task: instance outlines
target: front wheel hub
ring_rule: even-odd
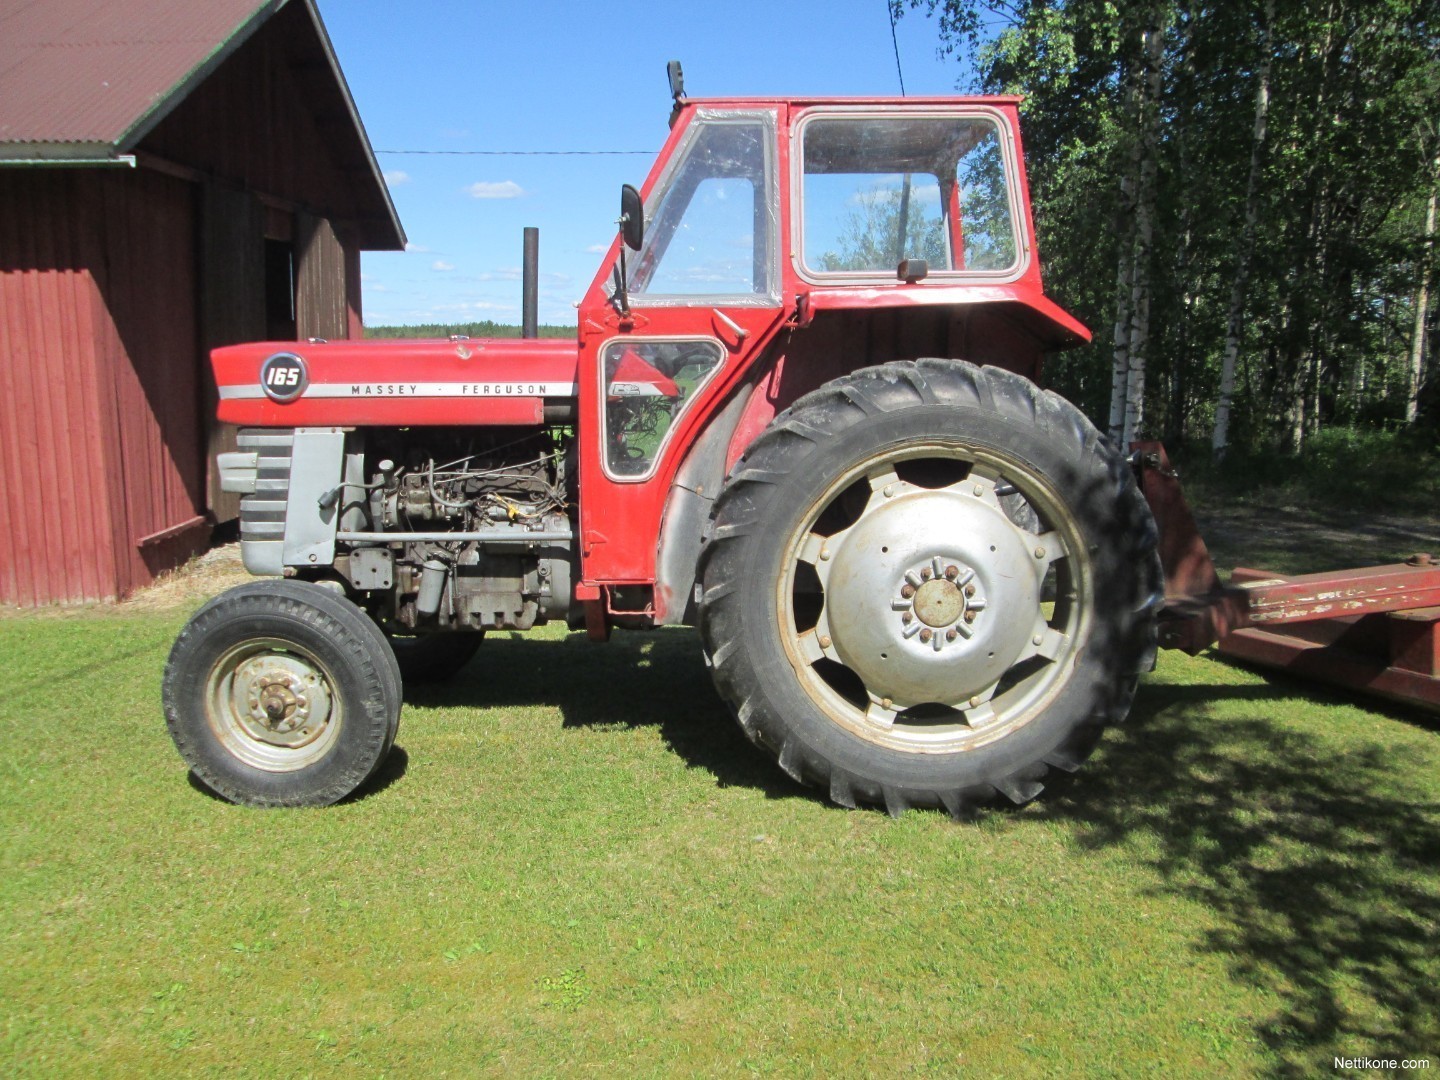
[[[231,650],[214,663],[207,682],[206,698],[208,723],[222,744],[243,763],[266,771],[285,772],[303,768],[322,759],[338,737],[342,711],[329,675],[313,656],[277,639],[255,639]]]
[[[241,726],[254,740],[274,746],[293,748],[303,746],[319,736],[329,718],[331,703],[329,689],[316,670],[304,660],[295,656],[262,654],[244,661],[236,670],[233,685],[234,709]]]
[[[839,660],[860,675],[871,695],[899,709],[930,703],[956,704],[990,691],[1030,644],[1039,612],[1042,565],[1031,550],[1030,535],[1016,528],[997,505],[960,488],[892,490],[892,495],[872,507],[841,537],[831,539],[835,550],[825,586],[827,631]]]

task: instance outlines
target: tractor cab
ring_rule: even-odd
[[[580,412],[589,430],[580,447],[588,496],[581,515],[595,543],[586,549],[587,578],[634,585],[636,611],[665,622],[682,619],[686,606],[661,577],[658,597],[640,597],[656,576],[654,547],[643,540],[659,532],[675,486],[695,488],[677,477],[697,432],[728,402],[738,422],[726,444],[708,452],[714,486],[751,436],[789,402],[838,373],[837,337],[875,362],[917,355],[965,355],[1037,378],[1042,351],[1088,339],[1085,328],[1043,296],[1034,249],[1014,98],[687,100],[679,88],[670,137],[640,192],[628,187],[622,198],[622,230],[580,307]]]

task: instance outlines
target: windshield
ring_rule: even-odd
[[[892,275],[902,259],[926,259],[931,271],[1005,273],[1017,265],[1017,242],[1008,171],[999,125],[991,116],[927,117],[898,115],[818,116],[803,124],[802,252],[804,267],[814,274]]]
[[[773,121],[768,114],[741,116],[730,114],[723,120],[697,118],[675,161],[647,200],[645,239],[641,249],[630,263],[628,289],[633,300],[694,297],[731,298],[740,303],[773,302],[776,294],[775,241],[776,200],[773,161]]]

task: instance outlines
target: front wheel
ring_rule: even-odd
[[[163,676],[163,703],[168,726],[181,756],[201,780],[230,801],[253,806],[318,806],[331,804],[351,793],[371,775],[393,744],[400,713],[401,681],[387,641],[372,621],[349,601],[322,586],[283,580],[250,583],[227,591],[203,606],[185,626],[173,647]]]
[[[1153,616],[1163,592],[1152,520],[1124,461],[1072,405],[1008,372],[947,360],[921,360],[862,370],[807,395],[779,417],[740,460],[716,504],[711,537],[702,555],[701,635],[719,688],[752,741],[774,753],[790,776],[825,789],[839,804],[878,803],[897,813],[909,806],[943,806],[957,815],[1000,794],[1020,803],[1036,796],[1051,768],[1077,769],[1107,724],[1125,717],[1139,672],[1153,661]]]

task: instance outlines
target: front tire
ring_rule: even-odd
[[[319,585],[282,580],[250,583],[227,591],[203,606],[185,626],[172,649],[163,678],[163,700],[167,724],[181,756],[200,779],[225,799],[251,806],[327,806],[350,794],[373,773],[393,744],[399,721],[402,683],[387,641],[372,621],[349,601]]]
[[[1163,593],[1153,522],[1123,459],[1074,406],[1011,373],[949,360],[890,363],[839,379],[797,401],[745,452],[716,503],[711,534],[701,559],[700,631],[718,688],[752,741],[773,753],[792,778],[823,788],[838,804],[877,803],[896,814],[911,806],[943,806],[956,816],[1001,794],[1020,804],[1038,795],[1051,768],[1074,770],[1088,756],[1106,724],[1125,717],[1140,672],[1153,664],[1153,618]]]

